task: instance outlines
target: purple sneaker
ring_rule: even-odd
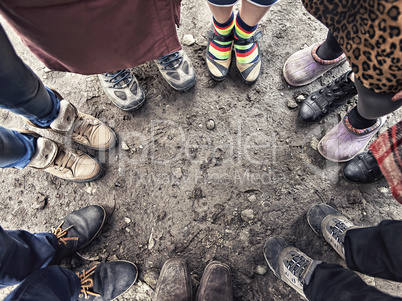
[[[353,128],[348,119],[348,115],[347,113],[341,122],[340,122],[328,132],[321,140],[318,146],[318,150],[321,155],[328,160],[335,162],[346,162],[354,158],[358,154],[362,152],[370,140],[378,131],[385,122],[387,118],[386,116],[380,117],[374,125],[365,129],[359,129]]]

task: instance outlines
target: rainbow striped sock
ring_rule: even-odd
[[[256,43],[252,43],[247,45],[235,45],[235,52],[238,63],[243,64],[248,64],[256,61],[259,57],[258,52],[257,45]],[[241,19],[240,14],[237,14],[235,21],[235,39],[248,39],[253,35],[256,30],[258,25],[254,26],[249,26]]]
[[[219,60],[225,60],[229,58],[231,54],[232,46],[232,41],[224,42],[214,40],[210,40],[209,55],[212,59]],[[230,35],[233,29],[235,21],[233,12],[228,21],[224,23],[218,23],[213,17],[214,30],[216,34],[224,36]]]

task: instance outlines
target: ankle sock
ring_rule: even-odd
[[[343,52],[342,48],[339,45],[337,41],[333,35],[328,31],[327,37],[325,41],[317,50],[317,56],[322,59],[325,60],[332,60],[338,58]]]
[[[358,129],[364,129],[369,127],[375,124],[377,120],[377,119],[371,120],[373,119],[367,119],[361,116],[358,111],[357,108],[358,107],[354,107],[348,114],[349,123],[355,128]]]
[[[209,50],[209,55],[212,59],[219,60],[225,60],[229,58],[231,54],[232,46],[232,41],[224,42],[217,41],[215,40],[211,40]],[[232,11],[232,14],[229,19],[229,20],[224,23],[218,23],[213,17],[213,21],[214,29],[215,33],[222,36],[227,36],[231,34],[235,23],[234,19],[234,15]]]
[[[252,43],[247,45],[234,45],[236,52],[236,56],[238,63],[243,64],[248,64],[257,61],[259,57],[257,45],[256,43]],[[252,26],[247,25],[241,18],[239,13],[237,14],[235,24],[235,39],[248,39],[253,35],[256,30],[258,25]]]

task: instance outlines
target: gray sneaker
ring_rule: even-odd
[[[351,229],[355,227],[351,221],[349,220],[339,212],[330,206],[325,204],[317,204],[310,208],[307,214],[307,219],[309,224],[315,233],[326,240],[343,259],[345,259],[344,242],[346,231]]]
[[[131,111],[140,108],[144,104],[145,100],[145,95],[138,82],[132,70],[128,69],[124,69],[114,72],[106,73],[98,75],[102,87],[105,93],[112,102],[119,108],[124,111]]]
[[[186,91],[195,85],[196,81],[196,77],[194,69],[190,60],[184,51],[180,50],[154,60],[160,72],[169,85],[176,90],[181,91]]]
[[[304,284],[308,285],[314,270],[317,265],[321,263],[321,261],[315,261],[299,250],[291,246],[282,237],[271,237],[266,242],[263,249],[264,255],[268,265],[277,277],[282,280],[298,292],[302,297],[306,298],[303,288],[304,288]]]

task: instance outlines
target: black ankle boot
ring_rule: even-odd
[[[106,213],[103,207],[96,205],[92,205],[73,212],[65,217],[63,221],[56,228],[52,228],[51,232],[58,238],[59,246],[53,259],[51,264],[57,264],[64,258],[73,254],[90,243],[100,232],[103,226],[106,217]]]

